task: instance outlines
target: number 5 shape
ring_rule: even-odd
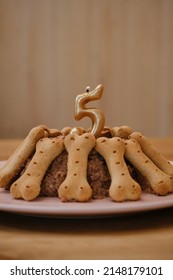
[[[98,137],[104,127],[105,121],[105,117],[103,112],[99,109],[91,107],[92,108],[86,108],[85,105],[89,102],[97,100],[101,98],[103,93],[103,87],[102,85],[98,85],[93,91],[86,91],[85,93],[78,95],[77,95],[75,103],[75,118],[76,120],[80,120],[84,117],[86,117],[86,116],[90,118],[92,122],[92,126],[91,133],[92,133],[96,136],[94,137]]]

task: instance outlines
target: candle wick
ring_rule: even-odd
[[[88,85],[86,88],[86,92],[89,92],[90,91],[90,87]]]

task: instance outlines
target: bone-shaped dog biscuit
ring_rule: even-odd
[[[101,137],[97,139],[96,144],[96,149],[104,158],[107,164],[111,177],[111,185],[109,189],[109,194],[112,199],[113,200],[118,202],[126,200],[138,200],[140,197],[141,193],[141,189],[139,185],[136,181],[134,181],[130,175],[128,168],[124,160],[125,145],[123,140],[121,138],[117,137],[116,137],[109,139],[105,137]]]
[[[71,200],[80,201],[87,201],[91,198],[92,194],[92,190],[87,181],[87,165],[88,155],[91,150],[95,145],[95,138],[93,134],[89,133],[85,133],[81,135],[73,134],[69,134],[65,139],[65,146],[68,153],[67,178],[64,181],[60,186],[58,190],[58,194],[62,201],[67,201]]]
[[[113,137],[119,137],[125,139],[127,139],[130,134],[132,133],[132,129],[128,126],[122,126],[118,127],[114,127],[111,129],[111,133]]]
[[[51,127],[51,129],[49,128],[45,125],[39,125],[39,127],[41,127],[45,130],[45,134],[48,134],[44,136],[50,137],[54,137],[58,136],[62,134],[60,130],[56,129],[52,129]]]
[[[125,156],[136,168],[149,182],[151,187],[155,193],[161,195],[165,195],[168,193],[173,192],[173,177],[165,173],[156,166],[143,152],[139,143],[134,139],[128,139],[130,140],[125,140],[126,147],[125,152]]]
[[[5,164],[0,170],[0,187],[5,188],[18,173],[23,165],[26,161],[32,154],[35,150],[36,143],[42,138],[45,137],[45,129],[39,126],[34,128],[29,132],[29,133],[25,139],[21,144],[14,152]]]
[[[60,138],[44,138],[40,140],[39,140],[36,146],[36,151],[33,157],[25,171],[20,178],[13,183],[10,189],[11,194],[15,198],[22,198],[29,201],[34,199],[39,195],[41,182],[47,169],[52,161],[63,151],[64,147],[63,140]]]
[[[145,136],[138,132],[133,132],[129,137],[129,138],[136,139],[140,145],[142,150],[157,166],[164,172],[169,175],[173,176],[173,165],[160,153],[156,150],[155,149],[150,142]]]

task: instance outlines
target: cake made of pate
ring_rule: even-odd
[[[91,129],[65,127],[61,130],[55,129],[50,129],[44,125],[40,125],[32,128],[22,143],[0,169],[0,187],[6,189],[16,199],[23,199],[27,201],[33,200],[41,196],[56,197],[63,201],[69,201],[86,202],[92,199],[101,199],[109,196],[113,201],[118,202],[129,200],[135,201],[140,199],[142,192],[146,190],[154,194],[163,196],[173,192],[173,165],[151,145],[149,139],[139,132],[134,132],[129,126],[111,127],[105,127],[105,118],[103,112],[96,108],[90,108],[86,107],[87,103],[94,100],[100,99],[103,93],[103,86],[99,85],[92,91],[87,87],[86,92],[76,96],[75,111],[75,119],[79,120],[84,117],[88,117],[92,120],[92,125]]]

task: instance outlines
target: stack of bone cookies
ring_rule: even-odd
[[[106,197],[110,197],[113,201],[120,202],[128,200],[136,200],[140,199],[142,191],[148,190],[154,194],[161,195],[166,195],[173,192],[173,165],[154,149],[147,138],[138,132],[134,132],[127,126],[109,128],[104,126],[104,117],[101,111],[97,109],[86,109],[85,104],[100,97],[104,88],[100,85],[92,92],[88,91],[82,94],[77,97],[76,115],[76,119],[80,119],[85,116],[90,116],[93,126],[89,131],[82,128],[65,128],[62,130],[50,129],[42,125],[36,127],[32,129],[22,143],[0,170],[0,187],[9,191],[14,198],[18,199],[22,198],[28,201],[33,200],[40,196],[56,196],[63,201],[77,201],[84,202],[94,198],[99,199]]]

